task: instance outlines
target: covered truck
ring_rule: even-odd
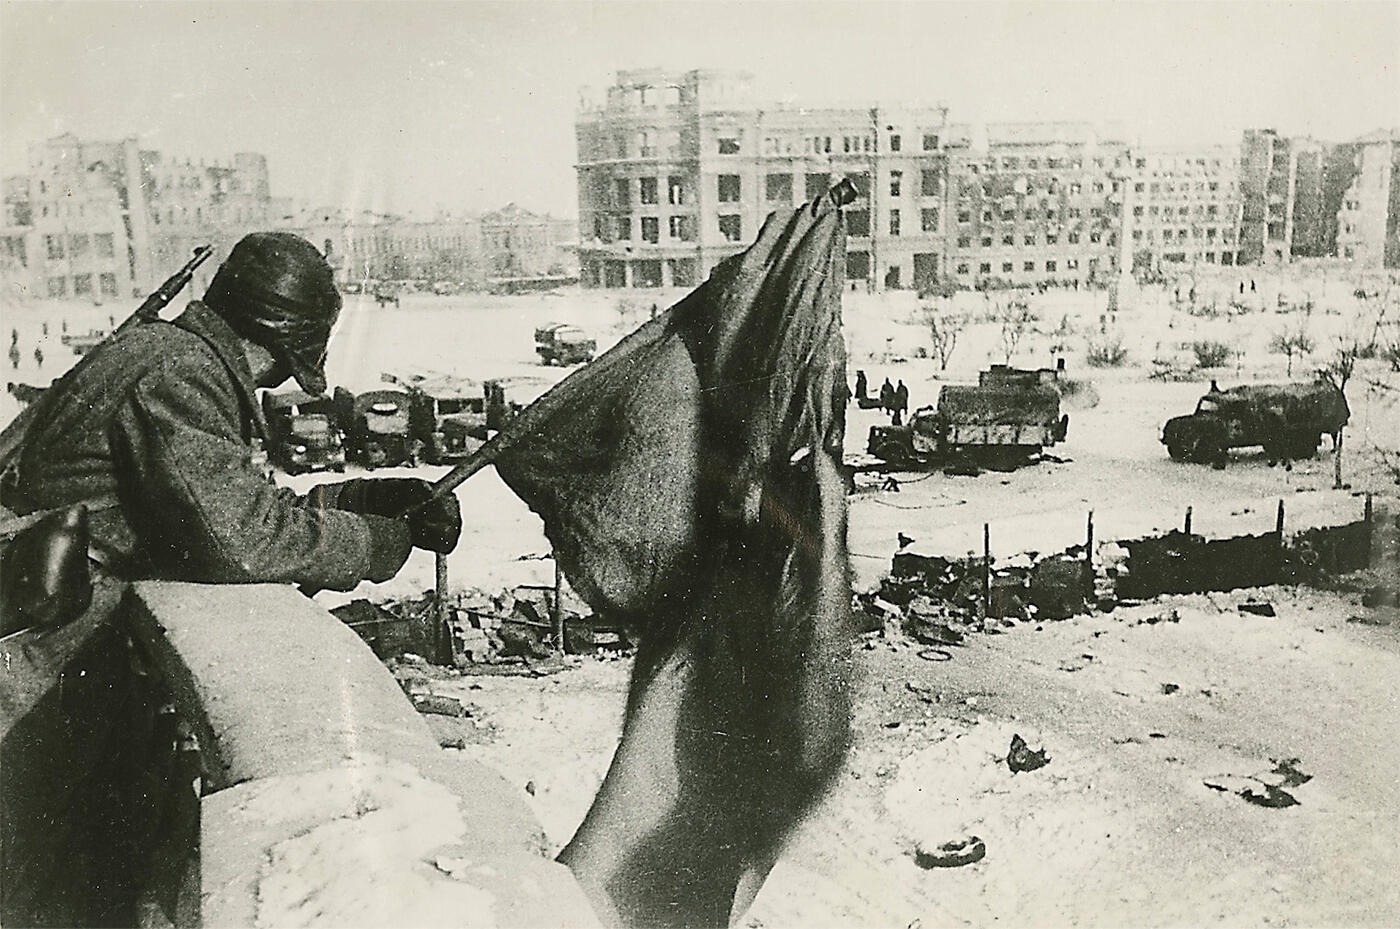
[[[992,464],[1018,463],[1065,439],[1069,418],[1060,411],[1059,369],[1016,369],[1000,365],[980,373],[978,385],[943,385],[936,406],[919,407],[905,424],[871,427],[868,440],[868,453],[899,466],[916,466],[964,457]]]
[[[267,456],[271,463],[291,474],[323,470],[344,471],[345,454],[342,430],[339,425],[334,402],[329,398],[294,390],[280,393],[264,393],[262,399],[263,412],[268,426]]]
[[[346,435],[349,459],[370,468],[416,463],[416,448],[410,436],[410,397],[406,392],[395,390],[372,390],[356,395],[344,388],[336,388],[335,401]]]
[[[1341,429],[1349,419],[1349,408],[1344,394],[1323,379],[1308,382],[1243,384],[1220,391],[1212,381],[1211,390],[1201,397],[1193,413],[1171,418],[1164,424],[1161,440],[1173,460],[1207,463],[1223,468],[1231,448],[1261,446],[1271,459],[1297,459],[1315,456],[1323,435],[1332,435],[1334,448]]]
[[[423,459],[430,464],[456,463],[463,460],[483,444],[487,436],[486,400],[483,385],[471,379],[441,375],[415,379],[406,384],[410,400],[410,434],[421,447]]]
[[[569,365],[588,362],[592,360],[596,351],[596,340],[590,338],[580,327],[559,323],[551,323],[534,331],[535,349],[543,365]]]

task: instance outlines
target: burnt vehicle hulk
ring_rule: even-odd
[[[345,454],[342,430],[339,426],[334,402],[328,397],[311,395],[299,390],[280,393],[264,393],[262,399],[264,416],[268,426],[267,456],[272,463],[290,474],[323,470],[343,471],[345,467]]]
[[[876,426],[869,431],[867,452],[893,465],[908,467],[933,464],[960,458],[992,465],[1015,465],[1023,462],[1066,438],[1069,417],[1060,413],[1059,369],[1016,369],[998,365],[980,373],[978,385],[946,385],[941,388],[936,406],[917,408],[906,425]]]
[[[1344,394],[1322,379],[1310,383],[1254,384],[1237,386],[1221,391],[1215,385],[1199,400],[1195,412],[1167,420],[1160,437],[1172,460],[1207,463],[1223,468],[1231,448],[1260,446],[1271,460],[1310,458],[1316,454],[1323,435],[1331,435],[1335,447],[1338,435],[1348,421],[1350,412]]]
[[[487,436],[487,418],[485,397],[482,384],[468,379],[442,376],[416,379],[406,383],[410,400],[410,432],[414,441],[420,444],[423,459],[430,464],[454,463],[464,460],[483,444]]]
[[[410,397],[406,392],[395,390],[372,390],[357,395],[342,387],[335,390],[335,404],[346,435],[347,456],[349,460],[370,469],[405,464],[416,464],[417,447],[410,436]]]
[[[589,338],[583,330],[578,327],[566,324],[552,323],[534,330],[535,349],[543,365],[568,365],[591,362],[596,351],[596,340]]]

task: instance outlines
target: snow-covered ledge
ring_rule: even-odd
[[[181,714],[198,733],[205,776],[201,813],[201,920],[204,925],[375,925],[392,926],[597,925],[597,919],[568,869],[544,857],[543,832],[516,790],[487,768],[444,752],[373,653],[341,622],[289,588],[269,585],[223,586],[146,582],[133,585],[125,616],[169,681]]]

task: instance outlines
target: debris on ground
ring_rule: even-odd
[[[1203,780],[1204,785],[1213,790],[1235,794],[1251,804],[1267,808],[1284,808],[1299,805],[1299,801],[1286,788],[1297,787],[1311,780],[1312,776],[1302,771],[1299,758],[1271,759],[1275,766],[1263,774],[1247,776],[1219,775]]]
[[[412,704],[419,713],[439,715],[451,717],[463,717],[471,715],[461,701],[454,697],[429,693],[410,693],[410,699]]]
[[[1252,614],[1267,617],[1276,617],[1276,612],[1271,602],[1263,601],[1253,601],[1252,600],[1238,604],[1237,608],[1239,612]]]
[[[1007,758],[1007,764],[1013,774],[1036,770],[1048,764],[1050,760],[1044,749],[1032,750],[1019,734],[1013,734]]]
[[[921,843],[915,850],[914,858],[917,865],[924,869],[957,867],[978,862],[986,856],[986,846],[981,838],[971,835],[963,839],[943,843],[932,849],[927,849]]]

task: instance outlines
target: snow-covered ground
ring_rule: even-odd
[[[1204,596],[1164,598],[1136,607],[972,638],[947,661],[929,662],[909,642],[872,636],[860,652],[855,748],[831,795],[793,839],[745,922],[750,926],[1075,925],[1400,925],[1400,751],[1393,733],[1400,702],[1400,621],[1392,611],[1363,609],[1356,594],[1272,588]],[[1165,418],[1191,409],[1213,375],[1222,385],[1284,376],[1285,358],[1267,352],[1270,336],[1302,319],[1269,311],[1208,320],[1172,311],[1160,291],[1136,298],[1101,328],[1122,333],[1130,354],[1123,368],[1095,370],[1083,366],[1084,342],[1100,330],[1105,294],[1058,292],[1030,298],[1042,320],[1010,360],[1023,366],[1051,364],[1056,341],[1065,344],[1069,376],[1093,383],[1070,407],[1069,441],[1053,450],[1064,462],[977,477],[903,474],[899,493],[863,484],[851,501],[850,549],[859,582],[868,587],[887,570],[900,532],[953,554],[980,545],[980,525],[990,521],[998,552],[1078,542],[1092,508],[1100,539],[1146,526],[1176,526],[1189,504],[1195,529],[1211,532],[1270,528],[1278,498],[1298,520],[1361,511],[1359,498],[1333,492],[1331,451],[1288,472],[1244,451],[1223,471],[1168,461],[1157,435]],[[398,310],[351,297],[329,353],[331,382],[366,390],[387,370],[429,369],[475,377],[526,374],[558,379],[566,372],[535,365],[531,330],[553,319],[581,324],[605,347],[646,316],[652,296],[627,295],[634,308],[624,320],[616,294],[571,292],[558,297],[408,297]],[[587,808],[617,743],[629,662],[588,660],[549,678],[478,677],[433,682],[476,707],[465,751],[518,783],[557,846],[566,842]],[[997,324],[977,321],[964,333],[946,373],[918,352],[929,340],[913,295],[845,300],[851,375],[864,368],[874,389],[887,376],[910,386],[913,407],[933,402],[940,382],[972,380],[986,363],[1002,360]],[[453,586],[488,589],[549,580],[548,546],[537,519],[488,469],[459,488],[467,526],[449,567]],[[1400,376],[1369,360],[1352,380],[1344,473],[1356,491],[1373,490],[1393,507],[1396,486],[1378,464],[1377,449],[1400,449]],[[72,333],[109,325],[107,307],[39,304],[5,306],[5,321],[18,330],[22,361],[8,380],[44,384],[75,359],[58,343],[64,319]],[[1152,359],[1192,339],[1225,340],[1240,353],[1229,367],[1181,384],[1148,380]],[[1223,778],[1270,778],[1276,761],[1293,758],[1313,779],[1291,790],[1299,806],[1269,810],[1205,786]],[[1294,369],[1306,373],[1328,354],[1333,335],[1363,323],[1369,308],[1350,298],[1353,283],[1332,279],[1308,324],[1320,348]],[[986,859],[961,869],[921,871],[910,853],[970,834],[986,841]],[[374,598],[416,593],[433,582],[432,557],[417,552],[396,580],[355,592]],[[1012,776],[1003,761],[1013,732],[1049,752],[1048,767]],[[859,454],[879,414],[850,408],[847,451]],[[1007,295],[964,294],[951,309],[985,319]],[[1277,617],[1238,614],[1234,606],[1252,595],[1273,601]],[[1279,285],[1260,276],[1255,300],[1272,307]],[[1286,297],[1294,300],[1307,284],[1289,280]],[[302,489],[322,476],[301,476],[287,482]],[[31,357],[36,342],[45,348],[43,369]],[[1222,296],[1239,282],[1222,278],[1215,286]],[[654,295],[662,309],[679,294]],[[447,469],[418,468],[430,480]],[[8,394],[0,418],[14,415]]]

